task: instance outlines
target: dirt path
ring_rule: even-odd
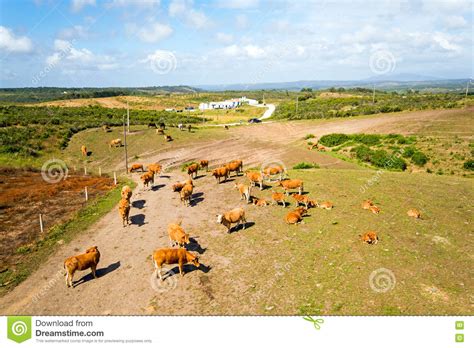
[[[339,120],[314,123],[273,123],[248,127],[231,128],[227,140],[211,141],[154,155],[151,160],[161,161],[169,166],[167,177],[159,178],[154,190],[143,190],[139,184],[132,197],[133,207],[131,213],[133,225],[123,229],[116,209],[110,212],[89,230],[72,242],[64,246],[33,274],[10,293],[0,299],[0,313],[7,315],[19,313],[40,315],[83,314],[246,314],[255,313],[254,308],[242,308],[236,295],[241,289],[232,254],[223,254],[219,248],[224,243],[238,247],[253,256],[252,250],[246,250],[244,246],[248,244],[244,233],[226,234],[224,228],[215,223],[215,214],[231,206],[239,206],[238,195],[231,190],[232,182],[220,185],[208,174],[197,180],[194,198],[195,206],[186,208],[180,204],[177,194],[172,192],[170,186],[175,181],[185,179],[183,173],[171,167],[195,158],[206,158],[215,164],[234,158],[242,158],[247,166],[256,166],[265,161],[270,162],[280,160],[291,163],[308,156],[322,165],[344,168],[355,166],[316,152],[311,152],[295,145],[305,134],[312,133],[318,136],[335,132],[374,132],[380,129],[398,128],[400,122],[420,122],[441,115],[440,111],[428,111],[411,114],[407,113],[373,118]],[[167,224],[182,218],[184,226],[205,250],[201,250],[194,245],[194,250],[202,252],[201,262],[212,267],[206,272],[190,268],[184,279],[174,274],[162,284],[152,280],[153,268],[150,256],[154,249],[168,246],[166,231]],[[91,245],[98,245],[102,255],[98,271],[99,279],[91,279],[89,272],[78,272],[75,280],[83,279],[74,289],[67,289],[64,282],[62,265],[65,258],[81,252]],[[256,222],[266,217],[254,211],[253,216]]]

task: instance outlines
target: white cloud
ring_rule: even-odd
[[[143,8],[150,8],[157,7],[159,6],[161,1],[159,0],[112,0],[106,5],[109,7],[122,7],[133,6]]]
[[[238,9],[245,9],[258,7],[259,3],[259,0],[218,0],[217,2],[218,6],[223,8]]]
[[[87,48],[75,48],[73,44],[66,40],[61,40],[59,39],[54,41],[54,52],[46,58],[46,64],[50,66],[60,66],[63,71],[71,73],[76,71],[93,70],[109,70],[117,68],[118,66],[115,58],[108,55],[103,55],[95,54]]]
[[[75,25],[75,26],[67,28],[62,29],[57,36],[63,39],[85,38],[89,35],[88,30],[82,26],[80,25]]]
[[[467,22],[463,16],[451,15],[453,16],[450,16],[444,17],[443,21],[446,26],[451,29],[456,29],[463,28],[467,26]]]
[[[204,12],[194,9],[194,4],[192,0],[172,0],[169,5],[168,12],[171,17],[175,17],[182,21],[187,25],[197,29],[203,29],[207,27],[211,24],[211,20],[206,16]]]
[[[433,36],[433,41],[438,44],[441,48],[447,51],[457,52],[461,51],[461,47],[457,45],[452,42],[453,41],[451,37],[446,34],[440,32],[436,32]]]
[[[225,47],[217,52],[229,57],[242,58],[259,59],[264,58],[267,54],[266,50],[260,46],[251,44],[243,46],[238,45],[234,44]]]
[[[222,52],[224,55],[234,57],[239,55],[240,51],[240,50],[238,46],[234,44],[223,48]]]
[[[12,30],[3,26],[0,26],[0,49],[12,53],[27,53],[33,51],[33,46],[32,41],[28,37],[24,36],[16,36],[12,31]]]
[[[235,16],[235,20],[236,26],[237,28],[242,30],[248,28],[249,24],[249,21],[247,16],[242,14]]]
[[[244,50],[247,56],[251,58],[257,59],[265,57],[266,53],[264,49],[256,45],[246,45],[245,47],[244,45]]]
[[[91,6],[95,6],[96,4],[96,0],[72,0],[71,5],[71,9],[73,12],[77,12],[81,11],[84,7],[89,5]]]
[[[168,37],[173,33],[173,29],[170,26],[156,22],[152,22],[142,27],[138,27],[135,25],[129,25],[127,29],[129,33],[137,36],[141,41],[149,43],[155,43],[160,41]]]
[[[233,40],[233,36],[231,34],[221,33],[223,32],[219,32],[216,34],[216,38],[219,42],[229,44],[227,43],[231,43]]]

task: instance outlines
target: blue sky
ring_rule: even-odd
[[[414,74],[446,78],[467,78],[473,76],[473,2],[469,0],[378,0],[374,1],[348,0],[331,1],[285,0],[272,1],[260,0],[61,0],[0,0],[0,87],[56,86],[71,87],[96,86],[149,86],[186,84],[190,85],[277,82],[303,80],[354,80],[383,75]]]

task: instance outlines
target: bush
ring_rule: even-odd
[[[356,157],[361,160],[367,162],[369,162],[373,153],[373,151],[368,147],[364,145],[360,145],[352,149],[351,151],[355,153]]]
[[[412,146],[409,146],[405,148],[403,153],[403,157],[407,158],[411,158],[416,151],[417,153],[417,151],[416,147]]]
[[[322,144],[329,147],[340,145],[348,141],[351,138],[347,135],[345,134],[333,133],[335,134],[330,134],[322,136],[320,140],[321,144]]]
[[[469,170],[474,170],[474,160],[469,160],[465,162],[464,161],[463,167],[464,169]]]
[[[355,141],[369,146],[376,145],[380,143],[380,136],[375,134],[355,134],[357,135],[353,135],[352,137]]]
[[[394,154],[389,155],[385,150],[375,150],[370,158],[370,162],[377,167],[386,168],[396,170],[402,170],[402,171],[406,169],[406,162],[402,159]]]
[[[313,138],[315,138],[315,135],[311,134],[307,134],[304,138],[306,140]]]
[[[414,153],[411,158],[411,161],[418,166],[423,166],[427,163],[429,159],[423,152],[419,151],[418,151]]]
[[[301,162],[293,166],[293,169],[306,169],[319,168],[319,165],[315,163],[313,163]]]

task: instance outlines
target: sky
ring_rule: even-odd
[[[469,78],[473,76],[473,0],[377,0],[373,1],[351,0],[279,0],[275,1],[255,0],[0,0],[0,87],[130,87],[176,85],[243,84],[308,80],[352,80],[409,74],[441,78]]]

